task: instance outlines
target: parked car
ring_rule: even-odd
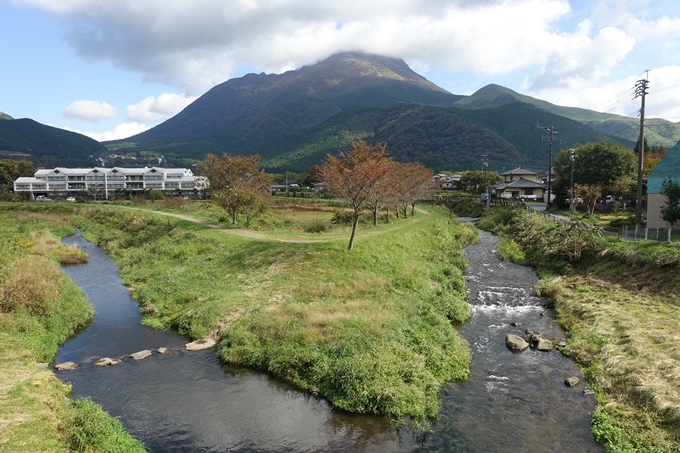
[[[74,197],[69,197],[65,200],[68,202],[75,202],[76,200],[76,198]]]
[[[42,196],[37,196],[35,199],[36,202],[50,202],[53,200],[45,196],[40,195]]]

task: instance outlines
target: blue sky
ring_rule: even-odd
[[[43,123],[84,133],[99,140],[124,138],[150,128],[175,114],[214,85],[249,72],[277,73],[319,61],[341,50],[359,50],[402,58],[416,71],[454,94],[469,94],[492,82],[557,104],[581,107],[636,117],[640,100],[631,100],[634,83],[650,68],[646,116],[680,122],[680,2],[663,0],[613,0],[591,1],[545,0],[372,0],[321,1],[297,0],[115,0],[0,0],[0,28],[4,37],[0,52],[0,110],[16,118],[29,117]]]

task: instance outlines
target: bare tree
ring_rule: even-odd
[[[351,206],[353,210],[352,223],[352,230],[347,250],[352,250],[361,208],[370,196],[374,189],[388,173],[392,165],[392,160],[387,157],[386,144],[369,145],[362,141],[354,141],[350,152],[340,154],[338,158],[328,154],[326,160],[321,169],[326,188],[335,196],[346,200]]]

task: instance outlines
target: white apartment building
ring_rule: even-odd
[[[138,191],[146,189],[166,191],[204,189],[208,184],[206,178],[193,175],[191,169],[150,167],[140,168],[124,168],[120,167],[108,168],[99,167],[91,168],[68,168],[59,167],[52,169],[42,169],[37,171],[33,177],[20,177],[14,183],[14,192],[28,192],[48,195],[57,192],[67,193],[97,190],[106,194],[119,189]]]

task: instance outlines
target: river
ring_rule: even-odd
[[[137,305],[121,282],[116,262],[78,233],[63,242],[77,245],[91,256],[87,264],[63,268],[87,294],[97,313],[91,325],[59,349],[55,362],[74,361],[81,365],[74,371],[56,373],[59,378],[73,385],[73,397],[88,396],[122,421],[128,431],[142,441],[150,452],[486,452],[603,452],[590,435],[590,418],[595,406],[594,396],[583,393],[583,385],[569,389],[562,381],[571,374],[583,378],[576,366],[556,351],[549,353],[528,350],[520,354],[509,352],[504,343],[505,333],[521,333],[528,328],[555,339],[564,336],[542,298],[536,297],[531,288],[538,279],[531,269],[500,261],[495,250],[496,237],[483,231],[481,241],[465,249],[470,268],[465,275],[473,314],[471,320],[457,329],[470,343],[473,354],[470,379],[448,384],[442,389],[443,409],[428,431],[397,428],[382,417],[356,415],[338,410],[325,401],[257,371],[221,365],[213,351],[184,352],[185,339],[172,333],[143,326]],[[138,361],[126,358],[117,366],[100,368],[93,365],[99,357],[122,358],[139,350],[169,347],[169,352]]]

